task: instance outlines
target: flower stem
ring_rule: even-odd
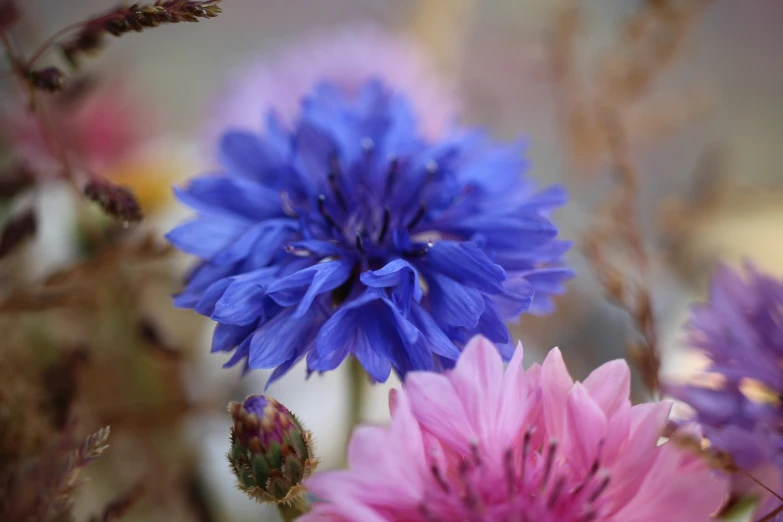
[[[366,389],[365,384],[367,380],[367,375],[361,364],[356,357],[352,356],[349,359],[349,412],[346,437],[348,439],[354,427],[360,423],[364,406],[364,402]]]
[[[290,522],[295,520],[302,515],[309,511],[309,508],[303,496],[301,496],[288,505],[281,503],[277,504],[278,510],[283,521],[286,522]]]

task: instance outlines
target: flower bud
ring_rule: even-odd
[[[238,480],[240,489],[259,501],[276,503],[283,502],[289,503],[305,491],[301,481],[313,472],[318,460],[313,457],[310,432],[306,431],[292,413],[274,399],[252,394],[242,403],[231,402],[228,408],[234,423],[231,432],[231,447],[227,458]]]

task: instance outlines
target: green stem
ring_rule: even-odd
[[[347,443],[355,426],[361,423],[366,390],[367,375],[361,364],[356,357],[352,356],[348,359],[349,371],[348,379],[349,383],[349,403],[348,420],[346,432],[346,453],[347,451]]]
[[[290,522],[295,520],[302,515],[308,512],[309,508],[303,496],[300,496],[289,505],[283,504],[277,504],[278,510],[284,522]]]
[[[349,357],[349,385],[350,387],[348,429],[348,436],[353,428],[361,422],[365,399],[367,375],[363,367],[356,357]]]

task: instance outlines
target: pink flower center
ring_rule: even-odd
[[[587,473],[576,473],[563,456],[558,454],[558,443],[554,439],[539,450],[530,448],[532,431],[528,430],[521,445],[510,448],[503,453],[502,463],[493,463],[482,457],[477,446],[473,446],[472,456],[460,458],[456,465],[441,470],[436,463],[431,466],[433,480],[423,502],[419,506],[420,519],[429,522],[450,522],[455,520],[477,522],[590,522],[601,520],[607,505],[604,495],[610,479],[597,458]]]

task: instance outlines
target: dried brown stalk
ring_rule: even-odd
[[[636,333],[629,345],[629,355],[641,372],[645,385],[655,394],[659,389],[660,358],[650,283],[650,263],[636,213],[639,201],[640,177],[629,157],[629,122],[645,111],[631,111],[678,55],[685,35],[712,0],[660,0],[641,2],[638,9],[624,27],[615,43],[589,74],[583,74],[578,60],[576,38],[580,25],[580,7],[572,0],[562,0],[549,45],[551,70],[557,92],[573,168],[594,163],[596,158],[608,157],[616,182],[616,188],[602,212],[603,220],[595,224],[584,237],[583,248],[607,296],[629,314]],[[655,121],[657,128],[672,129],[672,120],[662,117]],[[680,118],[682,111],[670,111]],[[665,114],[658,106],[657,114]]]
[[[656,327],[653,310],[652,295],[649,284],[650,264],[636,214],[638,206],[639,176],[629,159],[625,135],[615,116],[608,108],[603,114],[617,183],[615,193],[606,207],[607,221],[598,224],[585,236],[583,248],[607,296],[618,306],[628,313],[637,332],[637,338],[629,343],[629,355],[640,371],[645,384],[650,391],[656,394],[660,387],[658,376],[660,368],[660,356],[658,351]],[[635,273],[623,268],[621,261],[632,267]]]
[[[71,520],[72,492],[82,483],[81,470],[99,457],[108,447],[106,443],[110,430],[106,427],[84,438],[76,449],[68,442],[70,429],[66,429],[58,440],[51,444],[47,450],[38,455],[24,466],[18,466],[2,477],[2,495],[0,495],[0,520],[32,520],[38,522],[58,522]]]
[[[152,4],[135,4],[129,7],[120,7],[107,14],[89,21],[80,25],[80,30],[75,36],[60,46],[66,60],[74,66],[78,66],[78,57],[82,54],[95,52],[102,47],[105,35],[109,34],[118,37],[129,32],[140,32],[146,28],[156,27],[164,23],[198,22],[200,18],[213,18],[222,12],[218,5],[221,0],[196,1],[184,0],[160,0]],[[33,56],[34,61],[43,51],[39,51]]]
[[[92,257],[54,273],[39,285],[31,286],[25,285],[8,294],[0,303],[0,314],[13,314],[67,307],[78,308],[94,308],[101,303],[100,297],[105,285],[107,278],[116,279],[132,267],[137,269],[140,263],[152,262],[164,259],[173,251],[169,244],[161,244],[159,240],[150,234],[137,242],[122,241],[105,248]]]
[[[112,522],[120,519],[141,499],[145,492],[146,488],[143,482],[139,482],[129,491],[107,504],[101,515],[90,518],[90,522]]]
[[[71,505],[71,495],[74,489],[81,485],[82,481],[80,477],[81,470],[100,456],[109,447],[106,443],[111,429],[107,426],[84,438],[80,446],[67,454],[54,474],[49,476],[48,487],[42,494],[37,512],[39,521],[54,521],[65,520],[64,515],[70,511]]]
[[[573,165],[580,170],[595,168],[609,156],[609,143],[600,107],[613,106],[617,109],[617,118],[626,125],[630,139],[634,141],[649,141],[659,136],[662,129],[673,131],[701,117],[708,106],[703,100],[708,98],[702,91],[687,90],[662,102],[641,103],[656,81],[670,66],[680,54],[684,38],[713,0],[666,0],[641,2],[638,10],[627,22],[617,40],[601,58],[599,64],[588,69],[591,73],[582,72],[578,58],[576,39],[580,26],[580,6],[572,0],[562,0],[553,27],[548,47],[551,74]]]
[[[186,0],[159,0],[152,4],[137,4],[119,7],[104,15],[66,27],[48,39],[27,58],[21,55],[13,44],[8,28],[19,18],[18,6],[13,0],[0,0],[0,43],[11,66],[10,74],[18,81],[22,92],[27,92],[28,106],[45,138],[56,153],[62,168],[61,176],[71,182],[77,192],[99,203],[106,212],[124,223],[134,223],[141,220],[140,207],[132,193],[105,180],[101,179],[92,172],[85,172],[88,181],[82,190],[82,180],[77,176],[69,149],[55,132],[45,104],[36,99],[39,92],[59,92],[65,88],[67,79],[65,73],[56,67],[34,68],[35,62],[49,50],[59,44],[65,58],[75,67],[81,55],[94,52],[101,48],[106,35],[119,36],[128,32],[137,31],[167,23],[196,22],[203,18],[213,18],[221,12],[218,5],[221,0],[192,1]],[[61,43],[68,35],[74,35]]]

